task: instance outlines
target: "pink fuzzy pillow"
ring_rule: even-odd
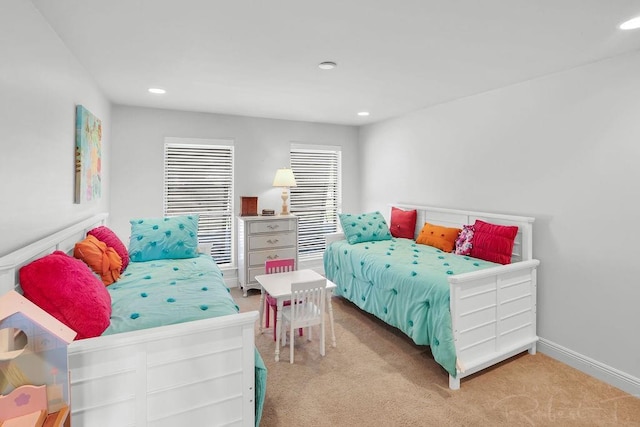
[[[518,230],[518,226],[506,226],[488,223],[477,219],[474,224],[474,231],[471,251],[470,256],[492,262],[503,264],[510,264],[514,242]]]
[[[105,286],[84,262],[69,256],[59,250],[51,254],[36,260],[21,268],[19,274],[24,296],[57,319],[78,333],[75,339],[81,339],[99,336],[110,325],[111,307],[111,298]]]
[[[122,265],[120,271],[122,274],[128,265],[130,260],[127,248],[124,244],[112,230],[105,226],[99,226],[87,232],[87,235],[91,235],[115,250],[115,251],[120,257],[122,261]]]

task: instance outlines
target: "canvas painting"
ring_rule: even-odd
[[[101,198],[101,146],[102,130],[101,121],[88,110],[79,104],[76,108],[76,146],[75,155],[76,159],[75,166],[76,170],[75,185],[75,203],[82,203],[95,200]]]

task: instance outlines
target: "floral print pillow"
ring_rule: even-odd
[[[456,240],[454,253],[460,255],[470,255],[471,253],[473,236],[474,234],[474,225],[463,225],[462,231],[460,232],[458,237]]]

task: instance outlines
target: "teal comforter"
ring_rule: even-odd
[[[112,313],[110,325],[102,335],[106,335],[179,323],[238,313],[239,309],[224,282],[221,271],[211,256],[201,255],[195,258],[183,259],[170,259],[130,263],[120,280],[107,288],[112,298]],[[256,425],[258,425],[261,417],[266,389],[266,368],[260,355],[256,349],[255,354],[256,414]]]
[[[324,256],[324,268],[327,278],[337,284],[336,294],[345,297],[359,307],[404,332],[418,345],[429,345],[435,360],[451,375],[456,376],[456,355],[453,337],[449,301],[449,285],[447,279],[449,275],[465,273],[498,265],[493,263],[469,257],[447,253],[433,247],[416,243],[411,239],[393,238],[392,240],[351,244],[344,240],[333,242],[326,250]]]

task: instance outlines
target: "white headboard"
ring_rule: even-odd
[[[108,216],[106,213],[101,213],[81,221],[8,254],[0,259],[0,295],[2,295],[10,290],[16,290],[21,293],[19,286],[19,272],[20,268],[34,260],[58,250],[63,251],[70,254],[73,251],[75,243],[86,237],[86,232],[100,225],[104,225]]]
[[[495,224],[504,225],[511,225],[518,226],[518,232],[515,241],[511,261],[512,263],[520,261],[533,259],[533,233],[532,226],[535,219],[531,217],[526,217],[492,213],[443,208],[425,206],[402,203],[388,205],[390,210],[392,206],[406,210],[416,209],[417,213],[417,217],[415,235],[417,237],[425,222],[437,225],[460,228],[464,225],[473,224],[476,219]]]

